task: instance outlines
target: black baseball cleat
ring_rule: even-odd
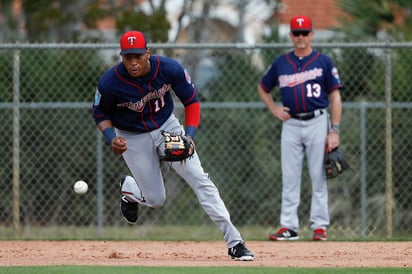
[[[134,224],[137,222],[138,216],[138,203],[127,200],[126,196],[122,195],[120,201],[120,207],[121,213],[124,219],[130,224]],[[121,189],[125,179],[126,179],[126,175],[121,179],[120,184],[120,192],[122,193]]]
[[[252,252],[248,250],[243,242],[241,242],[234,247],[228,249],[228,255],[233,259],[240,261],[252,261],[254,260],[254,256]]]
[[[121,212],[124,219],[130,224],[134,224],[137,222],[138,216],[138,203],[136,202],[131,202],[127,200],[126,196],[122,196],[121,198],[120,205]]]
[[[269,240],[275,241],[292,240],[298,240],[299,238],[298,233],[295,231],[285,227],[281,227],[276,233],[269,235]]]

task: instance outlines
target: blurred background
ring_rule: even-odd
[[[84,1],[21,0],[0,2],[0,239],[128,239],[199,240],[222,239],[221,234],[200,207],[192,191],[167,165],[163,167],[168,198],[165,206],[160,209],[140,208],[140,218],[137,225],[131,226],[122,220],[119,208],[119,178],[129,172],[120,157],[113,155],[94,125],[90,109],[98,79],[105,70],[120,61],[118,39],[124,31],[135,29],[146,33],[152,53],[174,57],[187,68],[198,87],[202,106],[202,119],[196,138],[197,149],[204,167],[218,187],[235,223],[247,239],[263,240],[279,226],[281,184],[280,163],[280,122],[271,116],[258,98],[256,87],[260,78],[276,56],[292,49],[288,37],[290,17],[304,13],[312,18],[315,32],[314,47],[334,58],[344,87],[342,94],[344,105],[340,143],[354,169],[329,182],[331,225],[329,229],[330,239],[411,239],[412,212],[411,136],[412,36],[412,1],[303,0],[275,1],[243,0]],[[302,183],[302,197],[299,212],[303,239],[310,239],[309,220],[311,186],[305,164]],[[89,185],[89,193],[79,196],[73,192],[73,183],[84,179]],[[176,114],[184,121],[181,106],[177,103]],[[278,101],[279,95],[274,90],[273,95]]]

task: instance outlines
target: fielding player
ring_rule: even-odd
[[[135,224],[138,218],[138,205],[147,206],[157,208],[163,206],[166,199],[166,195],[159,157],[164,156],[164,142],[163,131],[189,136],[193,139],[200,120],[200,104],[198,99],[196,86],[192,81],[188,72],[175,60],[162,56],[151,55],[144,33],[137,31],[128,31],[121,36],[120,43],[122,61],[111,68],[101,76],[97,88],[92,109],[94,118],[97,126],[106,138],[114,153],[121,154],[133,176],[125,176],[121,181],[121,211],[124,218],[130,223]],[[227,244],[229,256],[233,259],[251,262],[254,258],[252,253],[247,249],[239,232],[232,223],[228,212],[215,185],[202,167],[196,152],[190,157],[181,162],[168,162],[173,169],[182,177],[193,190],[204,210],[223,233],[223,237]],[[185,129],[173,113],[174,107],[172,91],[183,104],[185,111]]]

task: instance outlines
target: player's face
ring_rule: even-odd
[[[122,59],[125,67],[129,74],[133,77],[142,77],[148,74],[150,70],[150,67],[148,59],[150,55],[149,49],[146,53],[142,54],[130,54],[122,55]]]
[[[289,36],[295,47],[295,49],[303,50],[309,48],[313,37],[313,32],[303,31],[300,31],[296,32],[290,32]]]

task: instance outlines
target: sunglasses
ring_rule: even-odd
[[[292,32],[292,35],[295,37],[299,37],[301,35],[305,37],[309,35],[310,31],[294,31],[296,32]]]

